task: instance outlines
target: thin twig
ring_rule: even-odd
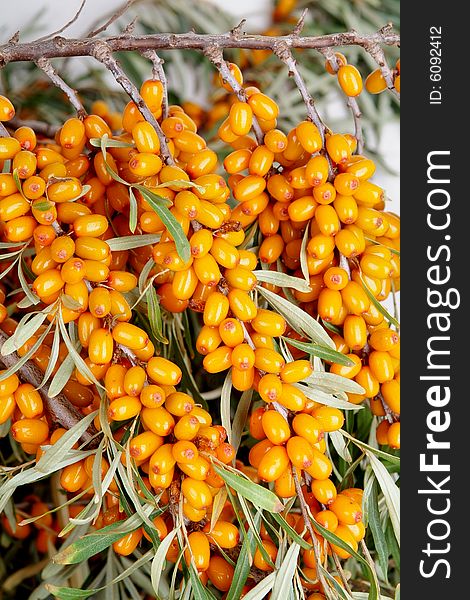
[[[370,567],[376,581],[377,587],[379,587],[379,584],[378,579],[376,573],[376,568],[373,560],[370,554],[366,544],[363,539],[362,541],[361,539],[360,545],[365,558]]]
[[[53,139],[55,135],[60,128],[60,126],[56,125],[52,125],[41,121],[33,120],[25,120],[15,117],[9,121],[8,120],[7,126],[13,128],[11,129],[16,129],[20,127],[29,127],[35,131],[36,133],[44,136],[48,138]]]
[[[327,129],[320,116],[315,106],[315,101],[308,90],[305,82],[298,68],[297,63],[288,45],[283,42],[279,42],[273,47],[273,51],[278,57],[287,67],[289,71],[289,76],[292,76],[306,106],[308,116],[312,122],[316,125],[320,132],[322,141],[324,142]]]
[[[136,0],[128,0],[123,6],[113,13],[105,23],[99,27],[89,32],[87,37],[93,37],[103,32],[122,16],[123,16]]]
[[[320,550],[319,542],[316,536],[311,523],[306,503],[300,483],[296,470],[293,467],[292,471],[295,487],[305,525],[311,537],[317,567],[317,575],[323,588],[325,594],[330,598],[330,589],[323,574],[321,569]]]
[[[34,43],[41,42],[59,35],[60,34],[67,29],[74,23],[75,23],[83,10],[86,4],[87,0],[82,0],[81,4],[74,16],[63,26],[59,29],[54,32],[48,34],[34,41]]]
[[[129,79],[118,62],[113,56],[106,43],[98,40],[94,52],[94,57],[107,68],[136,105],[138,109],[146,120],[154,127],[160,141],[161,154],[166,165],[174,165],[174,160],[169,149],[166,138],[158,122],[144,101],[135,85]]]
[[[227,63],[224,59],[222,50],[214,45],[204,50],[206,56],[219,72],[222,77],[231,87],[233,91],[241,102],[247,102],[247,97],[243,88],[232,74]],[[263,144],[264,134],[255,116],[253,116],[252,127],[259,145]]]
[[[162,112],[162,118],[164,119],[168,117],[168,91],[167,80],[165,72],[163,68],[164,61],[160,58],[155,50],[149,50],[141,52],[143,56],[151,61],[153,66],[152,75],[154,80],[159,80],[163,87]]]
[[[352,595],[352,590],[351,590],[347,580],[346,576],[342,567],[339,559],[336,553],[332,551],[333,558],[336,568],[343,583],[343,585],[347,592],[351,595]]]
[[[40,386],[43,379],[43,372],[31,361],[27,361],[23,366],[18,369],[17,374],[23,381],[30,383],[37,388],[43,400],[46,409],[53,421],[59,424],[66,429],[70,429],[82,420],[83,416],[81,412],[71,403],[62,392],[54,397],[49,397],[49,385]],[[93,425],[91,425],[83,434],[81,438],[83,442],[88,443],[90,448],[97,446],[97,439],[92,439],[97,433]],[[0,355],[0,363],[7,369],[15,365],[21,358],[14,352],[6,356]],[[10,337],[0,329],[0,349]]]
[[[357,140],[357,148],[358,154],[362,154],[364,147],[364,140],[362,128],[362,122],[361,120],[362,114],[358,104],[356,98],[352,97],[348,97],[347,104],[351,112],[353,119],[355,131],[354,134]],[[339,70],[339,65],[333,48],[332,48],[318,50],[325,58],[328,61],[335,73]]]
[[[305,24],[305,20],[308,12],[308,8],[305,8],[302,13],[293,30],[292,33],[293,36],[299,36],[301,33],[303,29]]]
[[[58,87],[61,91],[65,93],[77,113],[78,118],[83,119],[87,114],[78,96],[77,92],[70,87],[58,74],[48,59],[44,58],[40,58],[35,61],[38,67],[49,77],[56,87]]]

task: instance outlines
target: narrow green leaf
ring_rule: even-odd
[[[244,596],[244,600],[261,600],[265,599],[273,587],[275,581],[276,575],[275,571],[264,578],[253,588],[247,592]],[[277,598],[277,596],[272,596],[273,598]]]
[[[148,315],[151,332],[156,339],[162,343],[167,344],[170,342],[163,333],[163,323],[159,299],[153,284],[152,282],[146,292]]]
[[[198,190],[199,192],[204,193],[205,189],[204,186],[199,185],[193,182],[185,180],[172,180],[170,181],[166,181],[157,185],[154,189],[173,187],[176,187],[182,189],[187,189],[194,188]]]
[[[3,356],[8,356],[20,348],[28,340],[34,335],[46,319],[48,315],[43,312],[36,313],[27,322],[22,319],[14,334],[4,342],[1,348],[0,353]],[[23,318],[30,316],[26,315]]]
[[[137,200],[131,186],[129,189],[129,200],[130,204],[129,221],[129,228],[132,233],[134,233],[136,229],[137,225],[137,217],[138,209]]]
[[[86,590],[82,590],[77,588],[73,588],[57,586],[53,584],[47,583],[45,587],[52,595],[56,597],[60,600],[78,600],[88,598],[96,594],[99,591],[95,589]]]
[[[319,389],[300,384],[292,384],[302,391],[308,398],[325,405],[345,410],[350,410],[359,411],[364,409],[364,406],[351,403],[336,396],[330,393],[326,393]]]
[[[241,397],[238,403],[236,411],[233,420],[231,430],[231,438],[229,435],[229,442],[234,446],[235,450],[238,450],[243,432],[246,425],[248,415],[252,400],[253,392],[252,388],[242,393]]]
[[[332,362],[346,366],[352,366],[353,362],[348,357],[341,353],[321,345],[320,344],[304,342],[282,336],[282,339],[289,345],[327,361]]]
[[[129,148],[135,147],[133,143],[126,142],[122,140],[118,140],[108,137],[105,143],[106,147]],[[92,146],[97,147],[102,147],[102,138],[90,138],[89,142]]]
[[[352,458],[350,453],[347,447],[343,435],[338,431],[332,431],[329,435],[329,439],[330,439],[335,449],[338,454],[345,462],[350,463],[352,462]]]
[[[177,253],[184,262],[188,262],[190,260],[191,254],[189,242],[181,226],[169,209],[163,203],[164,199],[142,186],[137,187],[148,203],[161,219],[175,243]]]
[[[71,356],[67,355],[64,361],[62,362],[50,383],[48,393],[51,398],[55,397],[61,392],[68,381],[75,368],[73,360]]]
[[[231,394],[233,385],[232,382],[232,374],[231,369],[229,369],[225,378],[221,393],[220,400],[220,406],[221,424],[226,430],[229,441],[232,439],[231,414]]]
[[[60,331],[57,326],[54,331],[53,342],[51,347],[51,351],[48,363],[41,382],[37,389],[42,388],[49,379],[57,363],[59,355],[60,345],[61,339],[60,335]]]
[[[233,576],[231,585],[228,592],[226,600],[239,600],[243,587],[247,580],[250,571],[252,559],[256,546],[253,530],[249,529],[247,534],[245,535],[241,549],[238,557]]]
[[[143,234],[145,235],[124,236],[110,239],[106,241],[111,251],[119,251],[133,249],[155,244],[160,241],[161,235],[159,234]]]
[[[202,583],[194,566],[191,564],[189,568],[190,579],[193,593],[193,600],[216,600],[216,598],[208,588],[204,587]]]
[[[295,331],[301,335],[305,335],[310,339],[320,344],[325,345],[335,350],[335,346],[333,341],[328,335],[323,328],[313,317],[297,306],[285,299],[270,291],[257,285],[258,292],[267,300],[269,304],[285,317]]]
[[[378,498],[377,481],[373,481],[367,503],[368,525],[372,533],[376,550],[378,555],[380,567],[385,578],[387,578],[388,572],[388,561],[389,553],[387,541],[381,524],[378,506]]]
[[[378,459],[372,452],[366,450],[369,459],[373,470],[383,493],[397,541],[400,546],[400,498],[399,489],[384,465]]]
[[[301,537],[287,522],[282,515],[273,512],[272,517],[294,542],[295,542],[301,547],[306,550],[311,549],[312,546]]]
[[[215,471],[224,479],[225,483],[231,487],[243,497],[250,501],[258,508],[264,509],[273,513],[284,511],[284,506],[277,496],[269,490],[241,476],[215,465],[214,466]]]
[[[381,243],[383,242],[378,242],[376,239],[368,237],[369,236],[364,235],[364,239],[373,244],[376,245],[382,246],[388,249],[391,253],[395,254],[400,257],[400,251],[399,251],[391,246]]]
[[[384,459],[392,464],[399,466],[400,464],[400,458],[398,457],[375,448],[362,441],[357,439],[349,433],[342,429],[340,431],[343,435],[349,439],[356,445],[365,451],[372,453],[379,457]]]
[[[365,392],[364,388],[353,380],[330,372],[314,372],[302,381],[308,385],[314,386],[317,385],[333,388],[335,392],[344,392],[362,394]]]
[[[157,597],[159,597],[158,592],[161,577],[163,572],[166,559],[166,555],[176,534],[180,528],[178,527],[169,532],[162,541],[156,552],[151,565],[151,576],[152,586]]]
[[[276,572],[276,575],[272,590],[272,598],[286,598],[293,586],[294,575],[297,568],[297,562],[301,546],[294,542],[289,548],[279,568]]]
[[[257,270],[252,273],[257,277],[258,281],[272,284],[276,286],[289,288],[308,293],[311,289],[309,283],[302,279],[281,272],[268,270]]]
[[[300,252],[300,261],[301,269],[304,279],[308,284],[310,280],[310,276],[308,268],[307,245],[309,240],[310,228],[306,226],[302,241]]]
[[[18,277],[21,287],[25,294],[25,295],[33,305],[37,305],[40,301],[39,297],[32,291],[29,285],[26,280],[23,270],[23,262],[21,259],[18,263]]]
[[[382,303],[377,300],[365,282],[363,278],[361,273],[359,273],[360,279],[365,292],[369,299],[378,311],[384,316],[387,321],[392,324],[399,329],[400,325],[398,321],[390,314]]]

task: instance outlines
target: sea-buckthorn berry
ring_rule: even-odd
[[[110,297],[111,305],[110,312],[114,320],[118,322],[122,321],[123,322],[129,321],[132,315],[131,309],[125,297],[119,292],[115,290],[110,290]],[[148,345],[146,344],[144,348]]]
[[[175,459],[172,452],[173,446],[172,444],[165,444],[158,447],[156,451],[152,455],[149,464],[149,472],[160,475],[171,471],[176,463]]]
[[[78,237],[75,243],[75,254],[81,258],[87,260],[99,261],[108,258],[110,251],[107,243],[99,239],[88,236]]]
[[[237,369],[246,371],[253,368],[255,360],[255,354],[253,349],[246,343],[243,343],[236,346],[232,349],[231,358],[231,364]]]
[[[140,178],[150,177],[160,172],[163,164],[161,158],[155,154],[140,152],[132,157],[129,162],[129,166],[130,172]]]
[[[347,315],[343,324],[343,334],[346,344],[353,350],[361,350],[366,345],[368,333],[366,324],[362,316],[354,315]]]
[[[162,304],[165,308],[171,312],[181,312],[180,310],[174,311],[175,305],[179,308],[181,303],[190,299],[193,295],[196,289],[198,282],[196,274],[193,268],[191,266],[190,268],[176,272],[171,285],[172,293],[170,297],[168,288],[166,287],[171,284],[165,284],[159,288],[158,294],[160,295]],[[166,296],[166,302],[162,301],[163,296]]]
[[[348,162],[351,156],[351,150],[349,144],[347,140],[343,135],[339,134],[332,134],[334,135],[327,136],[325,145],[327,150],[328,154],[334,163],[339,164]]]
[[[61,146],[66,149],[76,148],[82,144],[85,137],[85,125],[81,120],[75,117],[73,117],[65,121],[60,130],[59,135],[59,141]]]
[[[129,446],[129,450],[131,457],[138,461],[142,461],[148,459],[155,453],[157,449],[163,445],[163,438],[150,431],[146,431],[131,439]]]
[[[264,401],[269,403],[279,401],[281,396],[283,392],[283,386],[281,381],[277,375],[268,373],[261,378],[258,384],[258,391],[261,397]]]
[[[11,173],[0,173],[0,197],[4,197],[9,196],[13,194],[18,193],[18,191],[14,177]]]
[[[343,65],[339,67],[337,74],[338,83],[345,94],[350,97],[355,97],[359,95],[363,88],[363,84],[361,75],[357,68],[353,65]]]
[[[328,178],[329,169],[328,160],[323,156],[319,155],[314,157],[310,158],[306,165],[306,169],[305,173],[306,179],[310,186],[317,187],[326,183]]]
[[[109,224],[107,218],[102,215],[95,214],[91,215],[86,215],[78,217],[73,223],[74,232],[77,237],[81,237],[86,236],[96,238],[102,236],[107,231]]]
[[[309,220],[312,218],[318,205],[313,196],[304,196],[297,199],[290,203],[288,207],[288,213],[291,221],[297,222],[301,222]]]
[[[53,268],[42,272],[37,276],[33,283],[32,290],[41,298],[45,298],[54,294],[62,289],[64,285],[64,282],[59,273],[55,268]]]
[[[111,310],[111,302],[110,293],[108,289],[100,287],[96,287],[90,292],[89,299],[89,310],[93,316],[101,318],[107,315]]]
[[[280,225],[280,221],[274,214],[272,206],[268,205],[262,212],[258,217],[258,223],[261,233],[266,237],[276,234],[278,230]]]
[[[34,387],[34,386],[28,383],[25,383],[20,385],[14,393],[14,398],[19,409],[24,416],[29,419],[33,419],[41,415],[44,409],[42,399],[38,391]]]
[[[37,162],[36,157],[34,153],[26,150],[20,150],[13,159],[12,164],[12,168],[13,172],[17,171],[16,172],[19,179],[27,179],[35,174]]]
[[[3,379],[0,382],[0,396],[6,396],[13,395],[18,388],[20,384],[19,380],[16,374],[14,373]],[[2,375],[6,372],[4,370],[0,371],[0,375]]]
[[[313,410],[312,415],[316,418],[320,425],[323,431],[328,432],[339,430],[343,426],[344,422],[344,417],[343,413],[339,409],[332,407],[325,406],[321,406]]]
[[[381,393],[385,402],[392,411],[396,414],[400,415],[400,385],[396,378],[389,381],[383,382],[380,388]]]
[[[224,165],[225,171],[229,174],[233,174],[240,173],[248,168],[252,152],[247,149],[241,149],[234,151],[227,156],[224,161]]]
[[[257,307],[246,291],[236,289],[232,289],[228,294],[229,305],[234,317],[242,321],[250,321],[255,318],[257,311]]]
[[[255,361],[254,366],[258,369],[267,373],[275,374],[280,373],[285,364],[284,358],[277,351],[264,348],[256,348],[254,352],[255,356]]]
[[[373,375],[381,384],[392,380],[394,376],[394,371],[392,359],[389,353],[387,352],[373,350],[369,355],[369,366]]]
[[[178,468],[186,475],[197,481],[206,481],[210,470],[210,466],[209,462],[200,455],[199,457],[190,463],[179,463]]]
[[[281,445],[287,442],[290,437],[291,433],[289,424],[282,414],[274,410],[266,410],[262,416],[262,427],[267,438],[275,445]]]
[[[212,233],[207,229],[201,229],[192,235],[189,241],[191,249],[191,254],[196,258],[201,258],[207,255],[211,249],[214,239]]]
[[[341,311],[343,302],[340,291],[333,289],[325,288],[321,290],[318,299],[318,314],[324,321],[331,322],[337,321]]]
[[[395,331],[389,328],[375,330],[370,336],[369,341],[370,346],[375,350],[383,351],[388,352],[395,348],[399,347],[400,343],[400,338],[399,334]]]
[[[253,445],[249,452],[249,464],[257,470],[263,458],[271,448],[275,447],[269,439],[264,439]]]
[[[387,432],[387,439],[388,445],[392,448],[396,449],[400,449],[400,422],[398,421],[390,425]]]
[[[30,209],[30,203],[19,193],[14,193],[0,200],[0,219],[6,222],[27,214]]]
[[[400,74],[399,74],[395,76],[394,81],[394,87],[397,92],[400,93],[401,86],[400,79]]]
[[[35,418],[27,418],[14,422],[11,426],[11,432],[14,438],[18,443],[33,444],[39,445],[45,442],[49,434],[49,427],[46,421]]]
[[[340,493],[330,505],[329,508],[337,517],[340,523],[352,525],[361,521],[362,519],[362,512],[361,507],[355,500],[350,497]]]
[[[189,176],[193,179],[212,173],[216,170],[218,158],[216,153],[212,150],[205,148],[194,154],[189,158],[185,169]]]
[[[60,483],[63,489],[70,493],[74,493],[81,489],[86,482],[88,477],[84,467],[84,461],[79,461],[79,462],[66,466],[62,471],[60,479]]]
[[[165,401],[165,393],[163,389],[159,386],[151,384],[146,386],[143,388],[139,398],[144,407],[149,408],[157,408],[161,406]],[[123,379],[122,386],[125,384]]]
[[[335,535],[336,535],[346,544],[354,551],[357,551],[358,543],[355,539],[353,535],[346,525],[339,524],[335,531]],[[332,543],[331,542],[331,547],[337,556],[342,559],[346,559],[350,557],[351,553]]]
[[[264,137],[264,144],[271,152],[276,153],[281,153],[286,149],[287,145],[287,136],[283,132],[278,129],[272,129],[267,131]]]
[[[323,439],[324,435],[323,429],[319,420],[312,416],[312,415],[300,413],[295,416],[292,422],[292,427],[296,434],[306,439],[312,445],[317,443]]]
[[[315,200],[318,204],[325,205],[331,204],[335,199],[337,194],[336,190],[332,184],[327,182],[317,186],[313,188],[313,196]]]
[[[101,323],[100,319],[96,317],[89,312],[86,312],[81,314],[78,320],[78,336],[81,344],[83,348],[88,348],[90,336],[93,330],[97,329],[101,327]]]
[[[248,98],[248,103],[252,110],[254,115],[259,118],[265,120],[269,120],[276,119],[279,114],[279,108],[277,104],[269,97],[262,93],[255,93]]]
[[[12,159],[21,151],[21,147],[20,143],[17,139],[10,137],[2,137],[0,140],[0,160],[8,160]]]
[[[0,397],[0,424],[5,423],[13,414],[16,408],[16,403],[13,394],[5,395],[2,394]]]
[[[339,68],[348,64],[346,58],[343,54],[339,52],[335,52],[334,57]],[[325,70],[331,75],[335,75],[337,71],[336,70],[331,63],[329,59],[325,59]]]
[[[285,247],[285,243],[281,235],[275,234],[264,239],[259,248],[258,254],[260,261],[266,264],[271,264],[277,261],[277,260],[281,255]]]
[[[189,395],[182,392],[173,392],[166,397],[165,402],[165,406],[166,410],[176,417],[181,417],[189,413],[193,410],[194,406],[194,401]]]
[[[198,433],[201,426],[201,424],[196,415],[192,412],[181,417],[176,424],[174,432],[176,439],[181,440],[193,440]]]
[[[266,187],[266,180],[262,177],[258,175],[248,175],[239,181],[235,186],[233,190],[233,194],[236,200],[240,202],[251,200],[260,195]]]
[[[105,364],[111,361],[113,355],[114,347],[113,338],[111,334],[107,329],[101,328],[92,331],[89,339],[88,354],[91,361],[96,364]]]
[[[140,88],[140,93],[144,101],[147,105],[151,112],[157,112],[161,107],[164,92],[164,88],[162,82],[158,80],[149,79],[143,82]]]
[[[154,382],[160,385],[176,385],[181,381],[182,375],[181,369],[174,363],[162,357],[153,357],[148,361],[147,368],[147,374]]]
[[[265,559],[259,548],[257,548],[253,557],[253,562],[254,566],[262,571],[266,572],[275,570],[272,565]],[[276,559],[278,550],[273,542],[267,540],[263,540],[262,545],[266,553],[269,557],[272,564],[274,564]]]
[[[205,370],[209,373],[218,373],[224,371],[232,366],[231,360],[232,348],[225,346],[219,346],[217,349],[211,352],[204,357],[203,362],[203,366]]]
[[[215,286],[220,280],[222,276],[217,262],[213,256],[209,254],[207,254],[201,258],[195,258],[193,264],[194,271],[198,279],[202,284],[210,286]]]
[[[302,121],[296,128],[296,134],[298,139],[304,150],[310,154],[312,154],[320,150],[323,144],[320,132],[317,126],[310,121]]]
[[[85,127],[85,133],[88,138],[101,137],[106,134],[109,136],[112,136],[112,132],[109,126],[106,122],[101,116],[94,114],[90,114],[85,118],[83,122]]]
[[[287,325],[286,320],[280,315],[270,310],[263,309],[259,309],[255,318],[253,319],[251,324],[253,328],[257,333],[269,336],[276,337],[283,335],[285,333]]]
[[[373,183],[368,181],[361,181],[359,187],[355,190],[354,197],[358,204],[365,206],[373,207],[384,199],[384,190],[380,187]]]
[[[115,553],[124,556],[128,556],[133,553],[139,544],[142,538],[142,527],[136,530],[128,533],[118,540],[112,543],[112,547]]]
[[[229,121],[231,130],[238,136],[246,135],[250,131],[252,124],[253,111],[248,103],[244,102],[236,101],[231,106],[229,114]]]
[[[211,254],[221,266],[227,269],[233,269],[239,264],[239,252],[235,246],[222,238],[214,238],[214,240],[210,252]]]
[[[45,225],[49,225],[54,222],[57,218],[57,210],[56,205],[52,202],[48,200],[43,198],[39,198],[31,203],[31,212],[33,216],[39,224]]]
[[[331,504],[335,500],[337,496],[337,492],[336,488],[334,484],[329,478],[325,480],[313,480],[311,486],[311,490],[316,499],[322,504],[327,505]]]
[[[349,280],[349,276],[345,269],[338,267],[331,267],[327,269],[323,275],[323,280],[328,289],[333,290],[339,291],[345,288]]]
[[[205,304],[203,315],[204,324],[211,327],[218,327],[222,321],[226,318],[229,310],[229,302],[226,296],[220,292],[215,291],[210,295]]]
[[[311,467],[314,459],[313,448],[306,439],[300,436],[292,436],[287,442],[287,446],[286,446],[288,455],[291,462],[294,466],[300,469],[306,469]]]
[[[131,349],[132,350],[136,350],[144,348],[148,340],[147,333],[141,328],[126,322],[120,322],[115,325],[112,331],[112,336],[115,342]]]
[[[332,472],[332,464],[328,457],[322,452],[321,452],[314,447],[312,447],[313,457],[312,465],[305,470],[315,479],[320,480],[325,480],[329,478]]]
[[[123,396],[114,400],[109,404],[108,413],[109,419],[115,421],[122,421],[130,419],[136,416],[140,413],[142,406],[138,398],[129,396]]]
[[[274,153],[269,150],[266,146],[262,145],[256,148],[251,154],[249,162],[249,170],[251,175],[265,176],[269,171],[272,166],[274,159]]]
[[[261,480],[268,482],[274,481],[289,467],[289,458],[286,450],[284,446],[274,446],[265,453],[262,457],[258,467],[257,468],[258,475]]]
[[[207,511],[206,509],[199,510],[194,508],[184,497],[183,500],[183,514],[189,521],[197,523],[201,521],[205,518]],[[176,562],[178,555],[178,548],[175,548],[176,554],[174,555],[174,559],[170,557],[167,552],[166,558],[172,562]]]
[[[337,517],[332,511],[328,510],[323,510],[315,515],[315,520],[326,529],[334,533],[338,526],[339,522]],[[315,481],[311,483],[313,488],[313,483],[317,483]],[[329,480],[325,480],[323,483]]]
[[[332,205],[319,205],[315,211],[315,221],[320,231],[319,235],[323,235],[328,237],[333,236],[340,230],[340,222],[337,214]],[[333,249],[334,247],[334,241],[333,243]]]
[[[361,182],[366,180],[370,178],[374,173],[376,169],[375,163],[371,160],[364,157],[360,157],[356,155],[354,160],[347,164],[346,172],[358,178]],[[353,192],[356,194],[357,189]]]
[[[61,277],[66,284],[74,284],[78,283],[82,281],[86,274],[86,267],[85,262],[81,259],[76,257],[72,257],[63,263],[60,273]]]
[[[337,174],[334,180],[334,186],[338,194],[345,196],[351,196],[355,193],[358,188],[360,184],[359,178],[349,172]]]
[[[387,89],[387,84],[380,68],[378,68],[370,73],[367,77],[365,81],[365,87],[368,92],[372,94],[378,94]]]
[[[31,237],[32,237],[34,230],[37,225],[36,219],[30,216],[22,216],[17,218],[16,218],[9,221],[4,228],[4,231],[6,239],[11,242],[20,242],[25,241]]]
[[[124,380],[124,389],[127,395],[132,396],[139,396],[143,388],[146,381],[146,372],[142,367],[138,366],[132,366],[126,373]]]
[[[203,326],[200,331],[196,340],[196,348],[201,355],[206,355],[212,352],[219,346],[222,341],[218,328],[215,327]]]
[[[173,457],[177,463],[187,464],[195,462],[199,456],[199,452],[195,444],[190,441],[185,440],[181,440],[172,445],[172,451]]]
[[[365,536],[366,530],[364,523],[361,521],[352,525],[346,525],[346,526],[352,534],[356,542],[360,542]]]
[[[188,130],[184,130],[180,132],[179,131],[175,137],[174,135],[173,141],[177,149],[183,152],[191,153],[192,154],[200,151],[206,148],[206,142],[201,136],[194,132]]]
[[[279,403],[290,411],[297,412],[303,411],[307,403],[307,399],[303,391],[291,384],[282,384],[282,392],[281,396],[278,400]]]
[[[148,429],[161,436],[165,436],[172,432],[175,426],[175,421],[173,417],[166,409],[161,406],[154,408],[145,407],[142,411],[141,416],[142,421]]]
[[[356,200],[353,197],[349,196],[340,195],[338,194],[333,202],[333,206],[337,214],[340,221],[345,224],[350,224],[354,223],[357,219],[358,215],[358,208]]]
[[[360,254],[362,250],[362,246],[361,242],[353,232],[349,230],[345,229],[341,229],[335,236],[335,244],[340,253],[344,255],[347,258],[352,258]]]
[[[183,495],[190,504],[195,508],[200,510],[209,508],[212,504],[212,497],[208,485],[203,481],[199,481],[189,477],[185,477],[181,485],[181,490]]]
[[[136,145],[136,147],[139,153],[158,153],[160,150],[160,141],[156,132],[152,125],[146,121],[142,121],[135,125],[132,130],[132,137]]]
[[[354,281],[349,281],[347,285],[341,291],[342,301],[349,312],[355,315],[361,315],[369,309],[370,305],[370,301],[366,293],[361,285]]]
[[[367,398],[371,398],[376,396],[379,392],[380,388],[379,383],[373,374],[368,366],[363,366],[361,370],[355,378],[355,381],[364,388],[364,393]]]
[[[223,520],[218,520],[211,529],[210,524],[206,524],[203,530],[209,539],[222,548],[226,549],[230,549],[234,548],[238,545],[240,538],[239,530],[234,524]]]
[[[277,201],[285,203],[291,201],[294,197],[294,190],[287,180],[284,175],[280,174],[275,174],[268,179],[267,188],[270,195]]]
[[[10,100],[6,97],[0,94],[0,121],[8,121],[12,119],[15,115],[15,109],[13,105]]]
[[[194,564],[198,572],[205,571],[209,568],[210,558],[210,546],[207,537],[203,532],[198,531],[194,531],[188,535],[188,546],[185,552],[185,561],[187,565]]]
[[[388,420],[384,419],[378,425],[376,429],[376,437],[378,445],[388,445],[388,431],[390,427]],[[378,416],[385,416],[385,412],[386,411],[382,410],[382,414],[376,414],[380,411],[376,411],[374,414]],[[377,400],[377,403],[381,404],[380,400]],[[383,405],[382,408],[383,410]]]
[[[307,360],[296,360],[286,364],[282,369],[280,373],[281,380],[285,383],[291,384],[292,383],[296,383],[303,380],[307,377],[312,374],[313,370],[312,364]]]
[[[224,276],[228,283],[230,287],[243,290],[248,292],[252,290],[255,286],[257,282],[256,276],[249,270],[239,266],[232,269],[226,269]]]

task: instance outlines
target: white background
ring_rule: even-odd
[[[2,0],[2,22],[0,22],[0,42],[6,41],[17,31],[23,32],[22,41],[27,41],[58,29],[72,18],[80,5],[81,0]],[[214,0],[215,3],[234,14],[234,25],[242,18],[247,18],[246,30],[259,31],[268,26],[272,7],[272,0]],[[72,25],[64,35],[78,37],[89,29],[101,15],[107,15],[122,5],[124,0],[88,0],[77,22]],[[394,122],[385,125],[381,141],[380,151],[389,167],[398,174],[399,170],[399,125]],[[384,187],[391,202],[386,208],[399,213],[399,177],[388,173],[379,169],[374,178],[377,183]],[[26,27],[30,27],[34,22],[34,31],[25,32]],[[205,0],[187,0],[196,4]]]

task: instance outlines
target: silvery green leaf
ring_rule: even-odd
[[[233,385],[232,382],[232,373],[230,368],[227,372],[222,389],[220,399],[220,406],[221,424],[226,430],[229,441],[232,439],[231,414],[231,394]]]
[[[134,147],[134,144],[120,140],[113,139],[108,137],[106,141],[106,147],[129,148]],[[102,147],[102,138],[90,138],[89,142],[92,146],[97,147]]]
[[[308,385],[312,386],[319,385],[331,388],[337,391],[359,394],[365,394],[365,389],[353,380],[343,377],[334,373],[326,372],[314,372],[303,381]]]
[[[137,200],[133,191],[131,187],[129,189],[129,201],[130,205],[129,220],[129,228],[132,233],[134,233],[137,226],[137,217],[138,209]]]
[[[272,598],[286,598],[293,586],[293,580],[295,572],[297,568],[297,561],[300,551],[300,547],[297,543],[293,542],[290,546],[279,568],[276,572],[276,577],[272,589]]]
[[[300,384],[292,384],[302,391],[307,397],[320,403],[329,406],[344,410],[362,410],[364,406],[354,404],[336,397],[332,394],[325,393],[324,391]]]
[[[229,436],[229,441],[237,451],[239,446],[250,408],[253,394],[253,390],[250,389],[242,393],[233,420],[231,430],[231,437]]]
[[[268,283],[280,287],[292,288],[301,292],[310,292],[311,290],[309,283],[302,279],[281,272],[268,270],[257,270],[252,273],[257,277],[257,281]]]
[[[159,234],[146,234],[142,235],[138,235],[118,237],[107,240],[106,241],[111,251],[120,251],[138,248],[157,243],[160,241],[161,235]]]
[[[333,431],[329,433],[329,437],[336,451],[341,458],[350,464],[352,462],[352,458],[348,448],[345,442],[344,437],[339,431]]]
[[[244,596],[244,600],[263,600],[269,593],[273,587],[276,577],[276,571],[268,575],[264,578],[253,588],[247,592]]]
[[[365,450],[382,491],[384,495],[393,528],[398,545],[400,545],[400,494],[399,489],[389,472],[383,464],[372,452]]]
[[[153,588],[158,598],[160,581],[166,560],[166,555],[180,527],[178,526],[169,532],[162,541],[156,552],[151,565],[151,579]]]
[[[41,382],[37,390],[43,387],[50,377],[56,365],[59,356],[60,344],[61,339],[60,336],[60,331],[57,326],[54,331],[53,342],[51,347],[51,351],[48,363]]]
[[[33,292],[27,282],[23,271],[22,260],[18,261],[18,277],[21,287],[29,301],[34,305],[38,304],[40,301],[39,297]]]
[[[20,322],[13,335],[3,343],[0,352],[2,356],[8,356],[17,350],[27,342],[36,332],[43,323],[47,317],[47,313],[39,312],[27,320],[26,317],[30,317],[31,313],[24,316]]]
[[[310,276],[308,268],[307,245],[309,240],[309,236],[310,228],[306,226],[302,241],[300,252],[300,260],[301,270],[303,275],[306,282],[310,282]]]
[[[357,439],[345,430],[340,430],[343,436],[344,436],[350,440],[356,445],[363,450],[372,453],[376,456],[380,457],[392,464],[399,466],[400,464],[400,457],[387,453],[371,446],[362,441]]]
[[[310,339],[327,346],[335,350],[336,348],[334,343],[320,324],[313,317],[297,306],[287,300],[268,290],[258,286],[256,290],[267,300],[269,304],[285,317],[293,329],[302,335],[306,335]]]
[[[49,385],[48,394],[52,398],[58,395],[62,390],[68,381],[69,381],[70,377],[74,370],[75,366],[74,362],[71,356],[67,355],[65,359],[61,364],[58,369],[51,381]]]

